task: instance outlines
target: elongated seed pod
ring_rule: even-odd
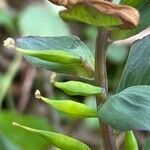
[[[42,137],[51,145],[51,144],[63,150],[91,150],[87,145],[83,143],[78,140],[65,135],[54,132],[50,132],[42,130],[35,129],[25,126],[21,125],[16,122],[13,122],[13,125],[24,129],[31,132],[32,133],[34,133],[41,136]]]
[[[125,132],[125,150],[138,150],[138,146],[137,141],[134,135],[133,131],[129,131]]]
[[[104,90],[103,88],[96,86],[88,84],[83,82],[75,81],[70,81],[66,82],[55,82],[53,83],[55,87],[56,86],[58,88],[62,90],[69,95],[78,95],[85,96],[96,95],[100,95]]]

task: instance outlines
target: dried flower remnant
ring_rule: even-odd
[[[83,4],[87,6],[91,7],[99,11],[104,14],[112,16],[119,18],[122,22],[122,25],[120,25],[120,28],[128,29],[136,27],[139,23],[139,17],[140,19],[139,12],[134,8],[126,5],[122,5],[114,4],[113,3],[109,1],[99,0],[49,0],[53,3],[57,5],[60,5],[66,7],[67,9],[71,9],[77,5]]]
[[[41,99],[41,93],[38,89],[37,91],[36,89],[35,96],[37,99]]]
[[[139,13],[135,8],[128,6],[124,5],[120,5],[114,4],[110,2],[106,1],[94,0],[86,0],[86,4],[94,8],[95,8],[101,12],[105,14],[106,14],[118,17],[122,22],[121,28],[132,28],[137,26],[139,22]]]
[[[8,38],[4,41],[4,45],[3,43],[4,47],[5,47],[9,49],[14,48],[15,48],[15,42],[13,38]]]

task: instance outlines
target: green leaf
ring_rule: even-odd
[[[127,5],[140,9],[142,7],[143,7],[144,4],[150,0],[121,0],[120,3],[120,4]]]
[[[73,8],[69,10],[65,10],[60,12],[60,16],[63,20],[67,21],[80,22],[86,23],[90,25],[93,25],[99,27],[111,27],[118,26],[122,24],[122,21],[118,18],[115,16],[108,15],[101,12],[89,6],[81,4],[74,6]]]
[[[148,137],[144,142],[143,149],[141,150],[149,150],[150,146],[150,137]]]
[[[76,37],[74,36],[62,36],[60,37],[27,37],[21,38],[17,40],[17,49],[22,52],[25,56],[26,60],[33,65],[42,68],[60,73],[69,74],[83,77],[88,78],[92,78],[94,74],[94,60],[92,55],[88,48]]]
[[[40,96],[41,101],[42,100],[52,107],[72,117],[79,118],[93,118],[97,117],[97,114],[96,109],[90,107],[84,104],[72,101],[73,100],[54,100],[50,99]]]
[[[62,90],[69,95],[80,95],[84,96],[95,95],[101,94],[103,92],[103,88],[95,86],[85,83],[77,81],[70,81],[66,82],[54,82],[54,86],[55,86],[60,89]]]
[[[64,23],[54,11],[54,9],[49,6],[49,7],[45,5],[37,4],[33,4],[28,7],[21,12],[18,23],[19,28],[22,35],[25,36],[31,35],[34,36],[55,36],[66,35],[70,34],[68,26]]]
[[[149,77],[150,71],[150,58],[149,60],[150,54],[150,48],[149,50],[150,44],[150,35],[140,40],[139,40],[134,43],[133,44],[130,49],[130,52],[125,66],[120,82],[118,86],[118,92],[121,91],[126,88],[135,85],[150,85],[150,75]]]
[[[99,114],[100,119],[102,120],[113,127],[114,128],[118,130],[124,131],[131,130],[150,130],[150,97],[150,86],[142,85],[138,86],[134,86],[127,88],[121,92],[117,94],[112,96],[100,107]]]
[[[113,30],[112,31],[110,37],[113,40],[119,40],[131,37],[132,36],[137,34],[150,26],[150,12],[149,10],[150,6],[150,2],[149,0],[139,9],[140,15],[140,22],[138,26],[134,29],[128,30],[124,30],[117,28]]]
[[[133,132],[134,131],[126,131],[125,134],[125,150],[138,150],[138,146],[136,138]]]
[[[43,117],[40,117],[28,115],[24,115],[17,112],[7,111],[2,111],[0,114],[0,129],[1,129],[0,133],[6,137],[11,143],[13,143],[21,149],[18,150],[42,150],[47,149],[49,148],[49,144],[42,138],[37,135],[32,134],[24,132],[22,129],[18,129],[12,126],[12,122],[14,121],[18,121],[28,126],[32,126],[31,127],[40,129],[45,130],[53,130],[52,126],[50,125],[48,120]],[[10,150],[13,148],[9,148],[6,150]],[[2,148],[0,145],[0,149]]]
[[[2,102],[12,82],[12,81],[16,74],[20,66],[22,58],[21,56],[16,56],[13,61],[12,61],[10,66],[6,74],[4,75],[3,76],[0,81],[0,90],[1,88],[0,97],[0,108],[2,103]]]
[[[90,148],[85,144],[77,140],[65,135],[60,134],[53,132],[49,132],[47,131],[34,129],[26,126],[21,125],[15,122],[13,122],[13,126],[14,125],[18,127],[22,128],[26,130],[39,135],[45,139],[47,141],[57,147],[63,150],[90,150]]]

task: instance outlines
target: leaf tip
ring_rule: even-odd
[[[5,47],[9,49],[14,49],[15,47],[15,40],[12,38],[10,37],[6,39],[6,41],[5,39],[3,44],[4,46]]]

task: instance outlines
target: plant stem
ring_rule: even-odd
[[[96,44],[95,59],[95,84],[98,86],[105,88],[106,92],[106,95],[108,95],[108,82],[107,78],[106,63],[106,54],[108,43],[108,39],[109,31],[105,29],[98,31],[98,32]],[[105,150],[116,150],[116,144],[115,135],[113,129],[109,126],[99,120],[100,126],[100,133],[104,149]],[[104,102],[107,98],[107,96],[98,96],[96,97],[97,101],[97,107],[103,104]]]

